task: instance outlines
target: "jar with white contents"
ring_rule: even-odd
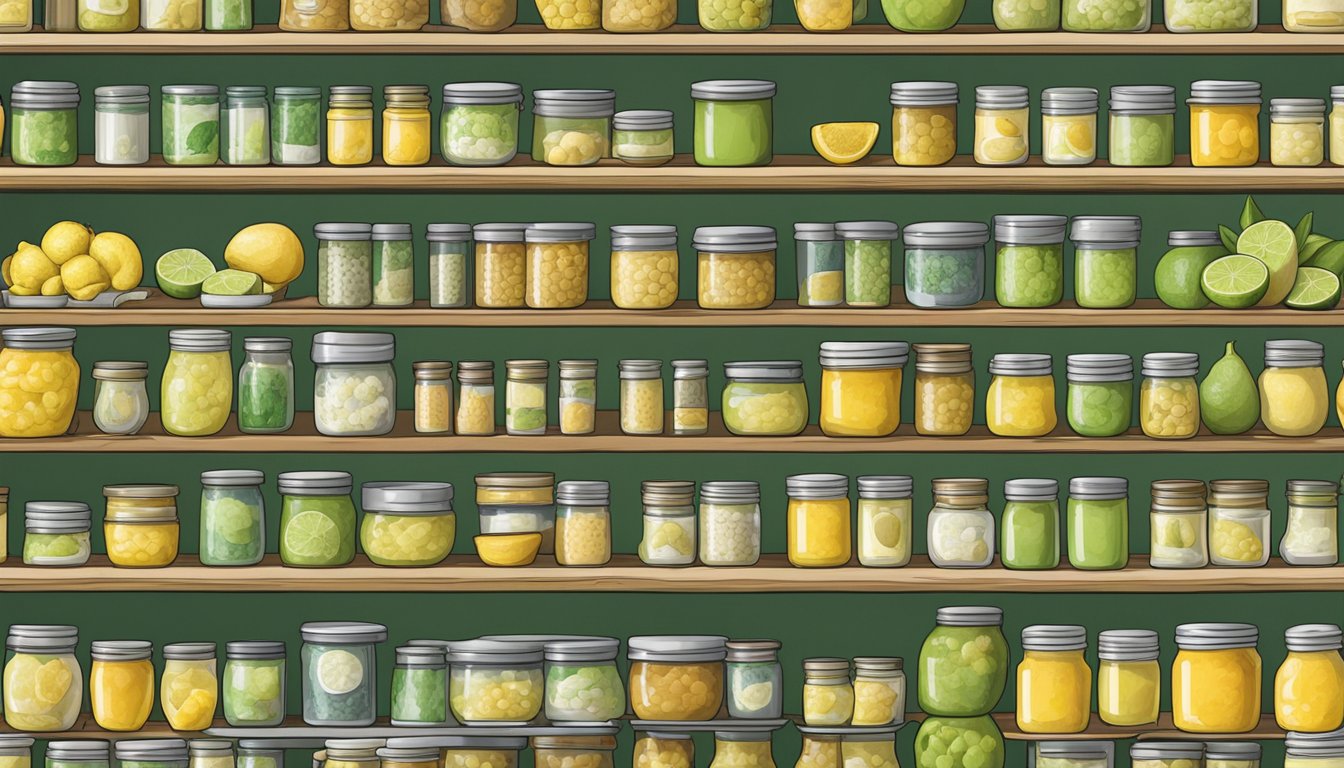
[[[1284,536],[1279,545],[1279,553],[1289,565],[1335,565],[1338,561],[1338,503],[1339,483],[1325,480],[1289,480],[1287,486],[1288,514]]]
[[[426,237],[429,251],[429,303],[432,308],[462,308],[469,305],[470,283],[467,267],[472,233],[472,225],[453,223],[432,223],[427,225]]]
[[[643,533],[638,552],[641,561],[648,565],[669,566],[689,565],[696,560],[696,521],[694,501],[695,483],[687,481],[643,481],[640,486],[643,505]]]
[[[313,338],[312,359],[316,367],[314,390],[314,416],[317,430],[324,435],[339,436],[381,435],[390,432],[395,421],[396,381],[392,363],[395,353],[395,337],[388,333],[320,332]]]
[[[988,481],[980,478],[940,478],[932,481],[934,506],[928,517],[928,553],[935,566],[957,568],[982,568],[990,564],[994,556],[995,530],[994,518],[987,508],[988,496]]]
[[[94,421],[99,430],[106,434],[117,435],[137,434],[143,426],[149,413],[149,407],[146,384],[148,365],[144,362],[103,361],[95,363],[92,370],[95,387]]]
[[[320,306],[334,308],[362,308],[372,303],[372,225],[360,223],[319,223],[313,228],[318,241],[318,302]]]
[[[761,530],[760,507],[760,487],[756,481],[708,481],[701,484],[700,503],[700,557],[702,564],[710,566],[752,566],[759,560]]]
[[[95,162],[104,165],[139,165],[147,163],[150,155],[149,142],[149,92],[147,86],[130,85],[126,86],[104,86],[95,89]]]

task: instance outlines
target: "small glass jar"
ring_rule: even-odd
[[[181,739],[156,739],[124,740],[113,742],[113,755],[117,766],[127,768],[188,768],[191,764],[189,757],[188,742]],[[232,751],[229,742],[211,741],[216,744],[223,743],[228,751],[228,768],[232,767]]]
[[[321,754],[323,764],[314,768],[325,766],[332,768],[380,768],[380,761],[376,752],[386,743],[381,739],[329,739],[324,742],[325,750],[314,754],[315,759]]]
[[[1260,144],[1259,117],[1261,106],[1261,84],[1253,81],[1200,80],[1191,83],[1191,97],[1186,101],[1190,111],[1190,163],[1196,167],[1241,167],[1254,165],[1259,159]]]
[[[1323,33],[1335,33],[1344,31],[1344,8],[1334,2],[1317,3],[1300,0],[1287,0],[1282,6],[1282,17],[1285,30],[1292,32]]]
[[[1208,515],[1205,501],[1206,487],[1201,480],[1161,480],[1151,483],[1152,503],[1150,518],[1150,566],[1157,568],[1200,568],[1208,564],[1209,560],[1206,532]]]
[[[91,550],[91,510],[86,503],[68,501],[28,501],[24,507],[25,536],[23,543],[22,560],[24,565],[37,566],[78,566],[87,563]],[[6,713],[25,713],[25,708],[15,710],[6,706]],[[11,719],[9,724],[18,727]],[[62,727],[51,730],[66,730]]]
[[[643,310],[666,309],[677,300],[679,271],[676,227],[661,225],[644,226],[619,225],[611,227],[610,294],[614,305],[620,309]]]
[[[916,354],[914,406],[914,423],[917,434],[958,436],[966,434],[971,427],[974,410],[975,392],[975,375],[971,363],[971,345],[960,343],[935,344],[917,343],[912,346]]]
[[[546,679],[544,712],[547,720],[553,723],[575,722],[588,723],[604,722],[621,718],[626,710],[626,690],[615,661],[621,643],[617,638],[585,637],[544,643],[544,655]]]
[[[636,731],[632,757],[632,768],[695,768],[694,743],[691,733],[679,733],[663,731]]]
[[[111,765],[110,756],[111,751],[109,742],[100,740],[81,740],[71,741],[49,741],[46,750],[46,764],[52,768],[107,768]]]
[[[1261,683],[1261,659],[1257,651],[1258,629],[1252,624],[1219,623],[1180,624],[1176,630],[1176,643],[1179,649],[1171,670],[1171,695],[1174,727],[1188,733],[1243,733],[1254,729],[1260,721]]]
[[[1075,246],[1075,300],[1081,308],[1111,309],[1128,307],[1134,303],[1137,292],[1137,251],[1141,236],[1141,219],[1136,216],[1077,216],[1071,221],[1070,236]]]
[[[92,714],[97,725],[105,730],[123,732],[139,730],[145,723],[153,706],[155,673],[152,661],[152,644],[147,641],[128,640],[124,641],[94,641],[91,645],[91,664],[89,682],[89,689]],[[183,743],[183,761],[187,757]]]
[[[1054,31],[1058,29],[1060,22],[1060,3],[1051,0],[1038,4],[1020,0],[994,0],[992,7],[993,22],[997,30],[1004,32],[1029,32]]]
[[[1089,721],[1092,690],[1092,673],[1084,656],[1087,646],[1087,628],[1075,625],[1033,625],[1022,630],[1023,658],[1017,669],[1017,686],[1016,723],[1024,733],[1041,734],[1072,734],[1084,731]]]
[[[794,7],[800,23],[806,31],[843,31],[862,19],[858,16],[859,4],[845,0],[794,0]]]
[[[852,553],[851,509],[848,494],[849,482],[847,476],[834,474],[805,474],[789,476],[786,480],[788,499],[788,555],[790,563],[796,567],[835,567],[848,563]],[[808,722],[813,725],[837,724],[837,723]]]
[[[610,146],[611,121],[615,110],[615,91],[601,89],[543,89],[533,91],[533,140],[531,154],[533,161],[553,166],[589,166],[611,155]],[[597,14],[593,14],[595,27]]]
[[[260,489],[265,476],[260,470],[208,470],[201,473],[200,531],[199,556],[203,566],[249,566],[261,562],[266,551],[264,498]]]
[[[506,164],[517,155],[519,140],[518,124],[523,100],[522,88],[519,84],[497,82],[446,83],[443,87],[443,108],[440,121],[440,148],[444,159],[452,165],[469,166],[494,166]],[[460,4],[465,12],[483,11],[490,5],[503,6],[505,2],[485,3],[468,3],[461,0],[442,0],[446,4]],[[508,5],[516,7],[516,2],[510,1]]]
[[[989,431],[995,435],[1015,437],[1041,437],[1053,431],[1057,423],[1052,357],[1046,354],[996,354],[991,358],[989,369],[992,378],[988,390],[986,408],[986,421]]]
[[[1332,86],[1330,93],[1331,108],[1329,116],[1329,159],[1331,164],[1337,166],[1344,165],[1344,86]],[[1340,30],[1344,32],[1344,7],[1337,15]],[[1286,29],[1288,19],[1284,18]]]
[[[852,724],[857,727],[882,727],[901,724],[905,719],[906,681],[903,669],[903,660],[898,657],[856,657],[854,661],[855,675],[853,684],[855,696]]]
[[[468,267],[468,253],[471,248],[472,228],[469,224],[446,223],[429,223],[426,229],[429,257],[429,303],[432,308],[463,308],[469,306],[471,289]]]
[[[1311,480],[1288,480],[1287,487],[1288,512],[1284,536],[1279,545],[1279,554],[1288,565],[1334,565],[1338,563],[1338,500],[1339,484],[1333,481]]]
[[[923,308],[967,307],[980,302],[984,294],[985,247],[989,233],[988,226],[979,222],[925,222],[907,225],[903,238],[905,249],[905,297],[912,305]]]
[[[894,162],[900,166],[939,166],[951,161],[956,154],[958,87],[955,82],[893,82],[890,87],[889,101],[893,109],[892,124],[892,149]]]
[[[693,244],[697,254],[698,282],[697,299],[700,309],[745,310],[766,308],[775,300],[776,256],[777,240],[774,228],[758,226],[727,226],[723,227],[699,227],[694,231]]]
[[[927,552],[934,565],[941,568],[984,568],[993,560],[995,545],[995,519],[988,509],[988,480],[977,478],[941,478],[932,480],[934,505],[928,516],[927,531]]]
[[[0,758],[10,768],[32,768],[32,750],[34,738],[20,736],[2,736],[0,740]]]
[[[691,83],[691,97],[694,103],[694,159],[697,165],[715,167],[738,167],[768,165],[773,159],[773,99],[777,90],[775,82],[764,80],[708,80]],[[745,10],[738,20],[743,22],[748,14]]]
[[[192,2],[188,0],[143,0],[141,7],[141,27],[149,31],[163,31],[182,32],[199,31],[203,29],[204,3]]]
[[[428,726],[441,725],[448,722],[446,682],[447,678],[445,652],[441,646],[400,646],[395,649],[395,663],[392,675],[390,699],[390,721],[393,726]],[[437,765],[438,749],[431,750],[433,764]]]
[[[374,141],[372,87],[356,85],[352,86],[330,86],[328,108],[326,116],[327,140],[327,161],[334,166],[357,166],[369,164],[373,159]]]
[[[148,162],[150,153],[149,90],[147,86],[130,85],[126,86],[103,86],[95,89],[95,162],[102,165],[142,165]],[[88,12],[103,17],[102,13],[94,10],[95,4],[91,3]],[[124,31],[133,31],[137,23],[133,19],[130,28]],[[81,11],[82,17],[87,11]]]
[[[373,268],[372,225],[360,223],[319,223],[313,228],[318,242],[318,259],[317,296],[319,305],[328,308],[362,308],[372,304],[372,280]]]
[[[410,224],[374,224],[371,229],[372,249],[371,275],[372,283],[372,305],[377,306],[389,306],[398,307],[411,305],[414,300],[414,249],[412,241],[412,228]]]
[[[311,357],[316,367],[314,389],[314,419],[317,430],[323,435],[338,436],[382,435],[392,431],[396,414],[396,379],[392,364],[395,353],[395,335],[388,333],[357,333],[325,331],[314,335]]]
[[[413,371],[415,379],[414,396],[414,413],[415,429],[417,433],[436,434],[447,434],[452,432],[452,398],[453,390],[451,362],[426,361],[413,363]]]
[[[995,297],[1000,306],[1018,308],[1036,308],[1054,306],[1063,297],[1063,243],[1067,217],[1051,215],[996,215],[993,219],[996,244]]]
[[[658,636],[631,636],[628,642],[630,708],[638,718],[648,720],[654,719],[704,721],[713,719],[723,705],[726,638],[719,636],[691,635],[662,635]]]
[[[180,529],[176,505],[178,487],[174,485],[111,485],[103,487],[103,494],[107,499],[103,531],[109,561],[115,566],[135,568],[164,567],[171,564],[177,558]]]
[[[549,363],[544,360],[507,360],[506,365],[506,430],[509,435],[544,435],[548,424],[547,403],[548,395]]]
[[[161,420],[165,432],[180,436],[207,436],[217,433],[227,422],[232,406],[234,376],[231,359],[231,332],[224,330],[202,329],[185,329],[169,331],[170,354],[161,380],[160,402]]]
[[[1098,634],[1098,656],[1097,689],[1098,713],[1102,721],[1112,726],[1130,727],[1154,723],[1158,719],[1161,690],[1161,672],[1158,660],[1160,643],[1156,631],[1141,630],[1105,630]]]
[[[482,724],[528,723],[542,711],[545,687],[543,672],[543,644],[480,639],[453,643],[448,658],[450,669],[450,701],[452,712],[459,722],[469,725]]]
[[[565,309],[579,307],[588,300],[589,250],[596,231],[595,225],[588,223],[538,223],[527,225],[525,237],[528,254],[526,268],[526,302],[528,307],[536,309]]]
[[[630,110],[616,113],[613,117],[612,156],[628,165],[646,167],[661,166],[672,160],[675,155],[674,136],[674,113],[666,110]],[[633,4],[636,0],[617,0],[616,3],[604,3],[604,14],[611,5]],[[664,0],[654,0],[656,4]]]
[[[706,481],[701,484],[700,493],[699,526],[700,558],[702,564],[709,566],[750,566],[759,561],[761,545],[760,487],[756,481]]]
[[[777,657],[781,644],[774,640],[729,640],[726,644],[726,686],[725,695],[729,716],[735,719],[771,719],[780,717],[782,712],[783,684],[782,668]]]
[[[237,745],[236,768],[283,768],[284,751],[288,746],[288,742],[280,739],[239,739]]]
[[[613,768],[613,757],[617,742],[614,734],[617,730],[613,725],[594,735],[590,727],[571,735],[534,736],[531,740],[534,753],[535,767],[540,768],[559,768],[578,765],[594,768]]]
[[[388,85],[383,88],[385,107],[382,113],[381,156],[387,166],[419,166],[428,163],[431,152],[431,123],[429,89],[426,85]],[[356,0],[353,4],[357,20],[361,5],[372,0]],[[426,0],[402,0],[408,6],[419,5]],[[424,13],[427,18],[428,11],[426,6]],[[357,21],[354,28],[360,28]]]
[[[265,86],[228,86],[225,90],[225,125],[227,142],[224,146],[223,159],[226,164],[240,166],[270,165],[269,120],[269,107],[267,102]]]
[[[703,434],[708,431],[709,400],[708,389],[708,362],[704,360],[672,360],[671,364],[673,369],[673,435],[690,435]]]
[[[808,402],[801,361],[745,361],[724,363],[726,383],[722,394],[721,409],[725,427],[734,435],[747,436],[792,436],[802,432],[808,422]]]
[[[557,484],[556,493],[555,554],[558,565],[565,566],[601,566],[609,562],[612,555],[610,501],[610,485],[605,481],[563,481]]]
[[[282,496],[282,515],[280,523],[279,554],[284,565],[302,567],[335,567],[349,564],[354,559],[356,511],[352,497],[353,479],[349,473],[337,471],[309,471],[305,472],[283,472],[278,475],[278,489]]]
[[[301,650],[303,690],[302,694],[304,723],[315,726],[342,726],[361,727],[374,723],[377,686],[376,646],[387,640],[387,628],[380,624],[357,622],[306,622],[301,627],[302,646]]]
[[[1029,155],[1030,143],[1029,129],[1030,125],[1029,93],[1027,87],[1012,85],[1002,86],[977,86],[975,90],[975,109],[974,158],[976,164],[994,166],[1018,165],[1025,163]]]
[[[827,341],[820,344],[821,384],[821,400],[819,422],[823,434],[833,437],[887,437],[895,432],[901,421],[900,401],[904,366],[908,358],[909,345],[905,342],[845,342]]]
[[[6,644],[9,654],[3,671],[4,717],[7,727],[23,732],[42,733],[65,731],[72,727],[80,715],[83,696],[83,674],[75,654],[78,641],[78,627],[66,625],[13,624],[9,627]],[[47,753],[48,760],[57,760],[56,750],[69,742],[48,742]],[[35,691],[41,677],[44,697],[36,696]],[[106,741],[95,743],[103,745],[105,762]],[[34,691],[33,695],[23,696],[25,691]],[[81,745],[95,742],[76,742]]]
[[[763,30],[770,26],[773,8],[773,0],[749,0],[736,14],[737,7],[717,4],[712,0],[697,0],[698,24],[708,32],[747,32]]]
[[[226,644],[226,662],[221,683],[224,716],[227,723],[234,727],[267,727],[279,725],[285,717],[286,648],[282,641],[234,641]]]
[[[112,435],[132,435],[138,433],[149,416],[149,407],[146,384],[148,373],[148,363],[141,362],[99,361],[93,365],[92,374],[95,385],[93,416],[95,424],[102,433]]]
[[[479,529],[482,534],[539,532],[543,535],[539,553],[544,555],[554,553],[556,508],[555,497],[555,477],[553,473],[530,472],[501,472],[476,475],[476,500],[479,516]]]
[[[1331,624],[1303,624],[1288,628],[1285,633],[1286,657],[1276,672],[1275,681],[1274,712],[1277,725],[1286,731],[1317,733],[1336,731],[1344,724],[1344,660],[1339,652],[1342,646],[1340,626]]]
[[[162,87],[162,145],[164,162],[170,165],[197,166],[215,165],[220,158],[220,89],[214,85],[169,85]],[[200,28],[200,5],[195,3],[197,16],[196,29]],[[162,0],[170,4],[180,3],[184,0]],[[143,13],[151,13],[148,0]]]
[[[835,223],[835,233],[843,240],[844,260],[844,301],[848,307],[885,307],[890,305],[892,292],[892,258],[900,228],[892,221],[851,221]]]
[[[858,499],[858,559],[862,565],[870,567],[903,567],[909,563],[912,549],[912,478],[904,475],[867,475],[857,477]],[[883,723],[860,723],[867,725],[879,725]]]
[[[1109,110],[1109,141],[1108,160],[1111,165],[1129,167],[1154,167],[1171,165],[1174,160],[1174,123],[1176,107],[1174,87],[1166,85],[1133,85],[1129,86],[1113,86],[1110,91]]]
[[[274,88],[270,119],[271,162],[277,165],[316,165],[321,162],[322,156],[320,144],[321,124],[321,88],[306,86],[278,86]]]
[[[1151,0],[1065,0],[1062,4],[1062,28],[1068,32],[1147,32],[1151,25]]]
[[[888,726],[880,728],[860,729],[856,732],[847,732],[842,735],[840,752],[841,764],[857,765],[859,762],[872,768],[899,768],[896,756],[896,728]]]
[[[715,730],[714,735],[715,752],[709,768],[776,768],[772,753],[772,732],[767,730],[739,730],[731,731]]]
[[[1257,567],[1267,564],[1270,548],[1270,513],[1267,500],[1269,483],[1264,480],[1215,480],[1209,483],[1208,510],[1208,538],[1211,563],[1218,566]]]
[[[1060,562],[1058,482],[1052,479],[1027,479],[1011,479],[1004,483],[1005,502],[1001,527],[1000,557],[1005,568],[1017,570],[1043,570],[1056,568]]]
[[[1082,570],[1118,570],[1127,566],[1129,557],[1128,480],[1122,477],[1074,477],[1069,482],[1069,498],[1067,504],[1067,533],[1069,562],[1072,567]]]
[[[796,726],[802,735],[800,754],[794,768],[834,768],[842,765],[842,736],[828,728],[814,728],[807,726]]]
[[[1067,381],[1066,412],[1069,425],[1074,432],[1085,437],[1110,437],[1124,434],[1130,427],[1133,404],[1133,360],[1128,354],[1075,354],[1066,357]]]
[[[592,434],[595,429],[598,360],[594,359],[558,361],[559,383],[558,409],[561,435],[579,435]]]
[[[239,370],[238,391],[238,423],[240,431],[249,434],[270,434],[288,431],[294,422],[294,369],[292,359],[292,340],[284,337],[249,337],[244,339],[245,359]]]
[[[455,737],[444,737],[439,740],[443,745],[441,761],[445,768],[476,768],[488,764],[494,768],[516,768],[519,764],[519,752],[528,746],[528,739],[524,737],[470,736],[459,736]]]
[[[1036,741],[1033,755],[1034,763],[1028,763],[1038,768],[1113,768],[1115,743],[1106,741],[1071,741]]]
[[[794,225],[794,232],[798,289],[798,306],[803,307],[829,307],[841,305],[844,300],[844,265],[843,248],[836,236],[835,225],[828,223],[799,222]]]
[[[203,731],[213,724],[217,703],[219,686],[216,657],[216,645],[212,642],[188,642],[163,645],[164,666],[159,687],[159,699],[169,725],[176,731]],[[232,763],[231,750],[228,757]]]
[[[1042,111],[1042,160],[1046,165],[1057,166],[1088,165],[1096,161],[1098,92],[1092,88],[1055,87],[1043,90],[1041,99]],[[999,0],[995,5],[996,10],[1003,4],[1011,1],[1017,3],[1017,7],[1024,10],[1032,6],[1027,0]],[[1058,26],[1057,16],[1048,28],[1052,30]]]
[[[520,308],[526,306],[526,269],[528,260],[525,240],[526,224],[491,223],[477,225],[472,229],[475,242],[475,302],[478,307],[491,309]]]
[[[620,360],[619,365],[620,391],[620,425],[622,433],[630,435],[658,435],[664,432],[664,390],[661,372],[662,360]]]
[[[1325,100],[1312,98],[1304,99],[1270,99],[1270,160],[1272,165],[1282,167],[1312,167],[1321,165],[1324,161],[1325,151]]]
[[[490,361],[461,361],[458,365],[458,393],[455,423],[456,434],[463,436],[489,436],[495,434],[495,404],[494,363]]]
[[[454,492],[452,484],[444,482],[372,482],[363,484],[361,493],[363,514],[360,533],[361,548],[373,563],[383,566],[431,566],[442,562],[452,550],[456,531],[456,518],[452,504]]]
[[[56,81],[22,81],[12,87],[10,104],[12,121],[10,132],[10,153],[14,164],[22,166],[72,166],[79,157],[78,136],[78,109],[80,102],[79,86],[72,82]]]
[[[82,32],[133,32],[140,26],[140,0],[129,0],[124,4],[113,5],[106,7],[100,2],[89,0],[81,0],[77,5],[77,29]],[[53,24],[53,12],[58,4],[54,3],[52,7],[48,7],[45,22],[45,31],[75,31],[57,29]]]
[[[517,16],[517,0],[492,0],[488,2],[476,3],[465,0],[440,0],[440,17],[444,25],[460,28],[475,32],[492,32],[499,31],[513,25]],[[452,765],[444,768],[454,768]]]
[[[1307,340],[1270,340],[1265,342],[1265,367],[1259,378],[1260,416],[1266,428],[1274,434],[1287,437],[1313,436],[1323,428],[1329,411],[1330,398],[1323,366],[1325,348],[1319,343]]]
[[[1199,393],[1195,378],[1199,370],[1198,354],[1192,353],[1148,353],[1143,356],[1141,372],[1144,378],[1140,386],[1139,420],[1144,434],[1148,437],[1162,439],[1184,439],[1192,437],[1198,432],[1200,423]]]
[[[642,525],[642,536],[638,552],[641,561],[647,565],[666,566],[680,566],[694,563],[696,555],[695,483],[687,481],[641,481],[641,494],[643,506]]]
[[[956,606],[939,608],[936,614],[936,625],[921,645],[917,675],[919,708],[930,714],[942,717],[974,717],[973,713],[991,711],[998,703],[1006,685],[1009,657],[1008,645],[1002,631],[1003,610],[995,607]]]
[[[428,22],[429,12],[429,0],[399,0],[395,3],[381,3],[374,0],[350,0],[350,24],[353,29],[359,31],[418,31]]]

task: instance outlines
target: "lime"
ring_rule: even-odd
[[[1339,275],[1344,275],[1344,241],[1333,241],[1328,243],[1311,253],[1310,257],[1303,257],[1300,262],[1300,266],[1321,268]]]
[[[1209,301],[1201,288],[1200,278],[1207,266],[1215,260],[1228,254],[1222,246],[1187,246],[1173,248],[1163,255],[1156,266],[1154,277],[1156,292],[1163,303],[1177,309],[1198,309],[1208,305]]]
[[[254,273],[231,269],[226,269],[217,272],[205,279],[201,287],[201,291],[207,294],[225,296],[239,296],[260,294],[262,290],[262,282],[260,277]]]
[[[1329,237],[1315,233],[1308,235],[1305,242],[1299,252],[1299,262],[1302,264],[1309,264],[1311,259],[1320,249],[1334,241]]]
[[[1264,296],[1270,281],[1269,270],[1263,262],[1248,255],[1232,254],[1215,260],[1206,267],[1201,276],[1201,286],[1206,296],[1217,305],[1226,308],[1246,308],[1254,305]]]
[[[1264,220],[1251,225],[1242,232],[1237,241],[1237,252],[1260,260],[1269,269],[1269,282],[1265,292],[1258,302],[1257,306],[1272,306],[1283,302],[1292,288],[1298,265],[1298,251],[1295,233],[1291,227],[1282,221]]]
[[[166,252],[156,261],[155,272],[156,280],[161,290],[170,297],[181,299],[194,299],[200,294],[202,283],[217,271],[209,258],[198,250],[187,248],[182,248]]]
[[[346,694],[356,689],[363,681],[363,665],[359,658],[348,651],[339,649],[325,651],[317,660],[316,667],[318,685],[327,693],[333,695]]]
[[[1294,309],[1313,310],[1333,308],[1338,303],[1341,293],[1341,281],[1333,272],[1317,267],[1302,267],[1297,270],[1296,281],[1286,300],[1287,306]]]
[[[330,557],[341,548],[340,533],[337,523],[321,512],[314,510],[304,510],[291,519],[284,529],[282,547],[298,560],[319,560]]]

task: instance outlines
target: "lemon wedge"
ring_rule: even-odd
[[[818,154],[831,163],[839,165],[851,164],[867,156],[874,147],[879,131],[879,125],[874,122],[834,122],[814,125],[811,130],[812,143]]]
[[[487,565],[508,567],[529,565],[534,561],[541,543],[542,534],[535,532],[528,533],[494,534],[474,536],[474,541],[478,554]]]

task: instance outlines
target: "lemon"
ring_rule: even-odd
[[[844,295],[843,280],[843,272],[838,270],[812,273],[807,279],[808,294],[813,301],[841,301]]]
[[[1005,163],[1014,161],[1022,157],[1026,151],[1026,143],[1020,138],[1000,137],[984,141],[981,145],[981,153],[988,161],[996,163]]]
[[[348,651],[341,649],[333,649],[323,653],[318,658],[316,665],[318,684],[325,692],[332,695],[342,695],[355,690],[363,680],[364,667],[359,658]]]
[[[59,659],[53,659],[41,665],[36,674],[34,693],[37,700],[49,706],[55,705],[61,701],[69,690],[74,678],[72,672],[65,662]]]
[[[193,667],[173,677],[169,686],[167,701],[175,708],[182,708],[196,691],[213,691],[216,686],[216,679],[204,669]]]
[[[330,517],[316,510],[304,510],[294,517],[284,531],[282,546],[300,560],[320,558],[331,552],[337,551],[340,546],[340,533],[337,525]]]
[[[120,291],[128,290],[139,285],[143,276],[143,262],[140,250],[132,239],[123,234],[115,232],[103,232],[94,236],[89,248],[89,254],[100,263],[110,279],[112,289]]]
[[[872,518],[874,536],[879,544],[883,547],[889,549],[897,547],[901,543],[902,527],[900,518],[895,514],[888,512],[880,512]]]
[[[29,290],[28,295],[34,295],[46,281],[60,273],[60,267],[51,261],[43,251],[38,247],[26,242],[21,242],[12,256],[9,271],[10,278],[7,282],[13,287],[21,287]]]
[[[46,296],[64,296],[66,292],[63,281],[60,275],[56,275],[43,283],[40,290],[41,295]]]
[[[216,697],[213,692],[203,689],[195,689],[176,711],[176,720],[185,730],[202,730],[210,725],[213,720],[216,702]]]
[[[234,235],[225,249],[224,258],[229,267],[259,275],[264,282],[279,286],[291,282],[301,274],[304,264],[304,250],[298,236],[285,225],[273,223],[262,223],[248,226]]]
[[[9,711],[17,713],[34,715],[41,714],[47,707],[40,705],[36,698],[36,690],[37,678],[43,664],[29,654],[16,654],[10,662],[6,673],[6,695]]]
[[[84,224],[71,221],[61,221],[52,225],[42,237],[41,248],[55,264],[60,265],[78,255],[89,253],[94,230]]]
[[[60,267],[60,274],[67,292],[72,298],[82,301],[91,300],[100,293],[109,289],[111,285],[110,277],[98,261],[88,255],[79,255],[68,261]]]
[[[997,117],[995,120],[995,129],[1001,136],[1014,138],[1022,136],[1021,127],[1014,121],[1005,117]]]
[[[835,122],[814,125],[811,130],[812,143],[818,154],[831,163],[840,165],[853,163],[867,156],[875,145],[880,128],[876,122]]]
[[[1196,532],[1191,522],[1186,519],[1169,519],[1161,528],[1158,537],[1158,543],[1163,546],[1177,548],[1190,548],[1196,543]]]
[[[747,711],[757,711],[769,705],[773,698],[773,685],[768,682],[758,682],[740,688],[735,691],[734,696],[741,708]]]
[[[479,557],[489,566],[523,566],[531,564],[535,558],[541,542],[541,534],[536,532],[524,533],[478,535],[473,538]]]

